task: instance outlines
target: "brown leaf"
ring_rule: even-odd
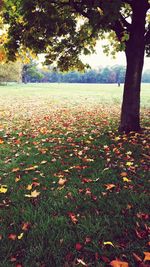
[[[142,262],[142,259],[135,253],[133,253],[133,256],[136,262]]]

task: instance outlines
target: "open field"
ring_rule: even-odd
[[[26,85],[18,85],[0,86],[0,221],[0,267],[7,267],[92,267],[106,267],[110,266],[117,267],[150,267],[150,228],[149,205],[150,201],[149,170],[149,119],[150,97],[148,93],[149,85],[143,85],[141,102],[142,110],[141,114],[142,126],[146,128],[142,134],[132,133],[128,135],[121,135],[117,132],[122,94],[122,85],[119,89],[116,85],[46,84],[28,84]]]

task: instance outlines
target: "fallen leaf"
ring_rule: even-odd
[[[126,182],[131,182],[131,180],[126,177],[123,177],[123,181]]]
[[[67,179],[64,179],[60,178],[58,182],[59,185],[62,186],[67,182]]]
[[[24,234],[25,233],[20,233],[22,234],[18,235],[18,238],[19,240],[22,239],[22,238]]]
[[[120,175],[122,176],[120,177],[126,177],[127,175],[127,173],[126,172],[122,172]]]
[[[42,160],[40,164],[46,164],[48,162],[44,160],[43,161]]]
[[[150,261],[150,252],[144,252],[145,258],[144,256],[144,261]]]
[[[14,168],[13,167],[12,172],[16,172],[20,170],[20,168]]]
[[[28,231],[30,227],[31,224],[28,222],[26,222],[22,224],[22,230],[24,231]]]
[[[79,243],[76,243],[75,248],[76,250],[80,251],[83,247],[83,245]]]
[[[0,193],[6,193],[8,189],[7,190],[7,185],[0,185]]]
[[[10,240],[16,240],[17,237],[16,234],[9,234],[8,237]]]
[[[85,240],[85,244],[91,243],[91,241],[92,241],[90,237],[86,237]]]
[[[113,184],[105,184],[106,188],[106,190],[110,190],[116,186]]]
[[[126,166],[130,167],[131,166],[133,165],[133,162],[126,162]]]
[[[133,256],[136,262],[142,262],[142,259],[135,253],[133,253]]]
[[[0,144],[3,144],[4,142],[1,138],[0,140]]]
[[[78,219],[77,219],[75,214],[71,212],[68,213],[68,214],[72,222],[75,224],[78,222]]]
[[[32,190],[32,184],[31,184],[27,186],[26,189],[28,190]]]
[[[82,265],[84,266],[88,266],[87,265],[83,260],[79,259],[77,259],[77,262]]]
[[[36,165],[34,166],[32,166],[24,169],[24,171],[29,171],[37,169],[39,167]]]
[[[16,177],[15,180],[15,182],[17,182],[21,180],[21,178],[20,177]]]
[[[34,192],[33,190],[29,196],[29,194],[25,194],[26,197],[31,198],[36,198],[39,194],[40,196],[40,192],[37,192],[35,189]]]
[[[105,256],[101,256],[100,258],[101,258],[103,262],[108,263],[111,261]]]
[[[83,178],[82,181],[82,183],[88,183],[93,182],[93,180],[88,178]]]
[[[113,267],[129,267],[129,264],[126,262],[121,261],[117,259],[112,261],[111,260],[110,265]]]
[[[105,245],[109,245],[114,247],[113,243],[109,241],[102,243]]]
[[[10,259],[11,262],[16,262],[17,260],[18,259],[14,256],[13,255]]]

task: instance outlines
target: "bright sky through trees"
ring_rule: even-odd
[[[107,66],[118,65],[126,65],[126,60],[124,52],[120,52],[116,53],[116,55],[114,59],[111,55],[107,56],[103,51],[102,45],[107,44],[109,43],[105,41],[98,41],[96,47],[96,53],[90,55],[84,56],[86,55],[82,55],[81,58],[84,63],[88,63],[91,67],[93,69],[97,69],[101,66],[103,67]],[[150,57],[145,57],[144,64],[144,70],[149,69],[150,69]],[[44,61],[44,55],[42,54],[40,55],[39,56],[39,62]]]
[[[98,41],[96,47],[96,53],[89,56],[84,56],[84,55],[81,57],[84,63],[88,63],[94,69],[99,67],[100,66],[105,66],[110,65],[110,66],[118,64],[119,65],[126,65],[126,61],[124,52],[118,52],[116,55],[115,59],[114,60],[110,54],[110,56],[106,56],[105,52],[104,54],[103,51],[102,44],[105,43],[106,45],[106,41]],[[150,57],[145,57],[144,64],[144,69],[150,69]]]

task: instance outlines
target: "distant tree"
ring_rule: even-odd
[[[21,78],[21,75],[22,67],[20,63],[16,62],[15,63],[9,62],[10,63],[0,64],[0,83],[6,82],[4,83],[11,82],[20,82]]]
[[[35,63],[32,63],[28,64],[23,64],[22,71],[22,81],[23,83],[34,82],[40,82],[44,76],[44,74],[37,68],[37,64]]]

